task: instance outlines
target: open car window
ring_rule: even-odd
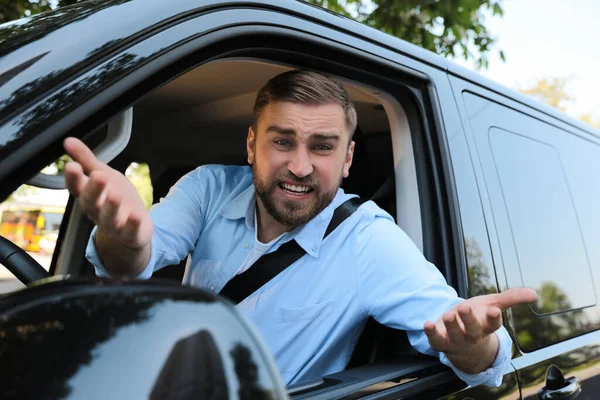
[[[39,263],[46,271],[50,271],[52,260],[56,250],[61,225],[63,221],[69,196],[67,189],[57,190],[37,187],[25,184],[17,189],[10,197],[0,204],[0,235],[9,240],[25,251]],[[25,287],[5,266],[0,264],[0,294],[10,292]],[[45,169],[44,173],[51,174],[60,171],[64,166],[65,158],[61,158]]]

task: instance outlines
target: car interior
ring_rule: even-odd
[[[257,92],[270,78],[296,66],[262,59],[237,57],[220,59],[206,63],[184,73],[145,96],[89,137],[87,142],[98,149],[112,135],[113,144],[110,149],[96,152],[109,154],[105,161],[112,159],[110,165],[122,171],[132,162],[146,163],[149,167],[153,190],[153,202],[158,203],[181,176],[199,166],[213,163],[246,165],[245,139],[252,120],[252,109]],[[355,146],[354,158],[349,177],[342,182],[344,190],[374,201],[390,214],[422,251],[423,234],[417,177],[410,125],[406,110],[396,98],[382,90],[359,82],[337,77],[345,86],[358,112],[358,126],[354,136]],[[71,198],[52,262],[51,273],[58,275],[92,275],[94,270],[84,257],[85,248],[92,226]],[[348,368],[388,361],[416,354],[408,342],[406,333],[387,328],[370,319],[357,345]],[[186,263],[186,258],[178,265],[168,266],[156,272],[153,277],[181,281]],[[296,387],[296,394],[306,389],[306,385]],[[42,186],[43,176],[33,181]]]

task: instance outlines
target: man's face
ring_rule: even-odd
[[[350,138],[342,106],[333,104],[310,106],[288,102],[276,102],[268,105],[264,108],[256,125],[256,132],[251,126],[247,139],[248,161],[252,166],[254,174],[254,183],[258,199],[271,216],[278,222],[284,225],[296,226],[306,223],[314,217],[332,201],[343,178],[348,176],[354,149],[354,142],[348,143]]]

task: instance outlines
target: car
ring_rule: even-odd
[[[63,154],[62,141],[70,135],[83,139],[101,159],[123,173],[132,162],[148,164],[156,203],[182,175],[202,164],[245,164],[245,139],[257,90],[270,78],[289,69],[307,68],[333,75],[345,85],[358,111],[355,157],[344,190],[372,199],[388,212],[463,298],[525,286],[538,290],[536,303],[514,307],[504,315],[504,324],[514,340],[513,359],[500,387],[467,386],[436,359],[415,353],[404,334],[369,320],[345,371],[273,390],[270,395],[302,399],[357,398],[380,399],[413,398],[475,399],[594,398],[600,391],[600,307],[596,296],[600,289],[600,214],[596,200],[600,194],[600,134],[597,130],[425,50],[302,1],[150,0],[111,1],[87,1],[0,26],[0,198],[4,199],[24,183],[47,188],[64,188],[64,178],[39,173]],[[7,241],[0,242],[0,262],[30,287],[1,298],[0,337],[59,325],[39,307],[66,300],[59,293],[98,299],[110,292],[128,304],[155,294],[181,300],[180,286],[150,282],[144,284],[98,281],[84,251],[93,225],[69,199],[50,268],[51,280]],[[86,393],[86,381],[72,378],[85,369],[97,370],[95,390],[112,398],[126,397],[129,371],[126,350],[113,357],[114,369],[97,365],[97,358],[77,354],[77,341],[103,331],[98,344],[119,340],[137,319],[127,317],[121,325],[108,318],[77,326],[55,351],[26,351],[30,364],[20,362],[20,369],[10,368],[19,358],[7,356],[10,346],[0,347],[0,394],[26,399],[38,383],[59,381],[79,393]],[[186,259],[155,273],[155,280],[181,281]],[[173,337],[154,338],[151,346],[173,346]],[[40,358],[49,369],[27,369]],[[106,375],[124,380],[122,385],[107,384]],[[250,376],[264,369],[244,363]],[[220,300],[199,290],[191,296]],[[66,397],[69,392],[57,391],[54,398]]]

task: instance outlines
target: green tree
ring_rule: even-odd
[[[473,59],[480,68],[488,66],[488,55],[494,46],[495,40],[488,31],[485,25],[485,16],[504,15],[500,0],[394,0],[308,0],[312,3],[357,20],[367,25],[447,57],[461,56],[465,59]],[[499,51],[500,58],[504,60],[504,53]]]

